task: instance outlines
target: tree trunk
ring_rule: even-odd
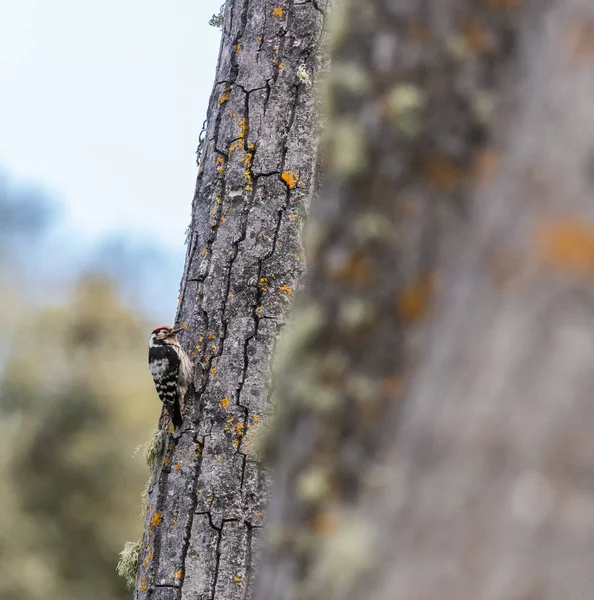
[[[280,415],[273,452],[278,454],[270,518],[271,537],[256,598],[270,600],[295,598],[449,599],[526,599],[591,598],[594,549],[594,486],[591,474],[594,454],[594,328],[594,206],[592,202],[594,134],[594,7],[588,0],[415,2],[384,0],[364,3],[344,0],[333,57],[329,153],[330,175],[320,202],[315,250],[305,295],[296,308],[294,328],[281,355]]]
[[[189,409],[179,438],[168,437],[164,461],[156,466],[151,487],[135,599],[250,599],[269,484],[254,449],[254,431],[269,418],[271,389],[269,361],[303,272],[302,225],[314,190],[317,155],[317,122],[312,81],[316,76],[320,63],[317,50],[323,26],[325,0],[298,2],[291,0],[228,0],[224,13],[224,27],[215,85],[210,103],[190,228],[177,323],[188,327],[181,340],[197,365],[194,387],[188,398]]]

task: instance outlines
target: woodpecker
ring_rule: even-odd
[[[153,378],[158,395],[170,415],[175,430],[182,424],[183,404],[191,379],[192,369],[191,361],[180,345],[177,336],[181,329],[173,329],[167,326],[160,326],[152,331],[149,341],[149,350],[148,355],[149,369]]]

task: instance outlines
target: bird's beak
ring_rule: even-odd
[[[174,329],[171,331],[170,336],[176,335],[185,329],[183,327],[179,327],[181,328]]]

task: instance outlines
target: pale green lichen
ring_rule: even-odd
[[[222,28],[224,24],[224,5],[222,5],[220,9],[218,14],[213,14],[210,20],[209,21],[209,25],[218,28]]]
[[[407,83],[403,83],[394,87],[388,95],[386,101],[387,109],[391,119],[395,126],[410,137],[414,137],[419,133],[422,123],[421,115],[422,111],[426,104],[426,95],[422,89],[415,85]]]
[[[304,585],[302,597],[335,599],[345,597],[354,584],[363,573],[372,567],[377,558],[374,541],[374,534],[367,524],[352,514],[334,515],[335,526],[331,532],[317,536],[312,541],[317,549],[317,557],[311,573]]]
[[[297,480],[296,485],[297,493],[299,498],[307,502],[315,502],[325,497],[328,493],[330,489],[329,474],[327,470],[321,467],[313,467],[309,468],[301,474]]]
[[[311,78],[307,71],[305,64],[300,64],[297,70],[296,75],[298,81],[303,84],[307,86],[311,85]]]
[[[155,429],[152,434],[151,439],[137,447],[134,453],[142,452],[144,459],[151,470],[163,454],[165,439],[165,432],[159,429]]]
[[[120,558],[117,565],[116,570],[119,575],[124,578],[128,589],[133,589],[137,578],[140,561],[141,540],[134,542],[126,542],[123,549],[120,554]]]
[[[329,129],[325,132],[330,166],[336,174],[344,176],[352,176],[364,170],[366,166],[366,156],[363,131],[361,124],[354,121],[350,118],[344,118],[339,120],[334,121]]]
[[[471,99],[471,109],[474,116],[479,123],[484,124],[488,124],[490,121],[494,112],[495,106],[495,101],[493,95],[487,92],[476,92]]]

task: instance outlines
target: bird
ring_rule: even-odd
[[[159,326],[152,331],[149,340],[148,360],[150,372],[153,378],[157,393],[170,416],[175,430],[183,423],[184,400],[191,381],[192,373],[192,364],[189,357],[180,345],[177,335],[183,328],[174,329],[168,326]]]

